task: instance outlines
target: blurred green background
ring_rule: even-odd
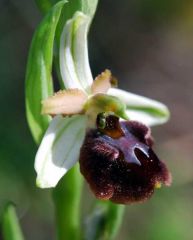
[[[173,175],[173,183],[171,187],[158,189],[151,200],[143,204],[127,206],[126,213],[120,233],[116,240],[193,240],[193,133],[192,129],[193,117],[193,96],[192,92],[193,86],[193,1],[169,0],[123,0],[119,1],[101,0],[91,30],[89,38],[90,56],[91,64],[94,76],[106,68],[111,69],[114,75],[118,76],[120,88],[162,101],[169,106],[171,113],[171,120],[166,125],[154,128],[153,133],[156,143],[155,147],[161,159],[166,161]],[[33,0],[0,0],[0,120],[0,215],[5,203],[9,200],[16,204],[18,213],[26,239],[31,240],[43,240],[54,239],[55,232],[54,219],[54,209],[51,197],[51,191],[38,189],[35,185],[35,172],[33,166],[34,158],[37,148],[31,136],[26,122],[24,100],[24,83],[27,55],[34,30],[42,18]],[[87,198],[83,199],[84,212],[89,213],[88,205],[94,198],[86,185],[85,190]]]

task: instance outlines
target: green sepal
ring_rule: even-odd
[[[45,116],[41,115],[41,101],[49,96],[53,94],[52,69],[52,68],[54,41],[56,29],[61,12],[65,1],[61,1],[54,6],[47,14],[42,21],[38,27],[33,37],[28,58],[27,68],[26,75],[26,84],[25,88],[26,104],[27,117],[28,123],[35,141],[39,143],[51,119],[49,116]]]
[[[57,46],[59,46],[60,38],[63,28],[66,23],[69,19],[73,18],[73,16],[77,11],[81,12],[86,15],[92,20],[92,17],[93,19],[97,7],[98,1],[99,0],[68,0],[68,2],[62,12],[62,13],[57,29],[56,36],[57,42]]]
[[[62,16],[60,20],[57,32],[57,37],[58,47],[59,45],[59,41],[62,30],[67,20],[71,19],[75,13],[75,12],[79,11],[90,17],[92,19],[95,13],[97,7],[98,1],[99,0],[68,0],[62,13]],[[41,12],[45,13],[49,11],[52,6],[58,2],[58,0],[35,0],[37,5]]]

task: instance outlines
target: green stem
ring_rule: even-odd
[[[55,204],[56,220],[57,228],[58,240],[71,240],[69,239],[77,240],[81,239],[80,228],[80,202],[82,186],[82,178],[80,174],[78,165],[77,165],[71,169],[63,178],[55,189],[54,188],[53,195]]]
[[[108,203],[108,207],[106,215],[105,224],[104,235],[102,239],[107,240],[111,240],[115,238],[118,233],[119,230],[122,222],[125,206],[124,205],[120,205],[114,204],[110,202]]]

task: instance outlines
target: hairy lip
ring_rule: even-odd
[[[137,122],[127,121],[119,123],[119,126],[116,130],[118,118],[114,117],[110,117],[111,123],[106,125],[108,126],[101,131],[98,129],[93,129],[88,132],[80,152],[80,168],[81,172],[89,183],[91,189],[97,198],[105,200],[109,199],[114,202],[126,204],[144,201],[151,197],[156,186],[163,184],[167,185],[171,182],[170,174],[165,164],[161,161],[158,158],[151,148],[152,141],[151,140],[151,135],[148,133],[149,129],[145,126]],[[125,134],[117,138],[113,138],[109,131],[121,131]],[[114,123],[115,129],[113,129],[113,121]]]

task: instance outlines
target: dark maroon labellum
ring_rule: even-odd
[[[149,128],[141,123],[134,121],[125,121],[119,122],[119,120],[116,116],[110,115],[105,118],[105,125],[102,129],[98,124],[96,129],[92,129],[88,131],[83,145],[80,152],[80,170],[88,182],[92,190],[97,198],[105,200],[110,200],[116,203],[126,204],[144,201],[151,197],[154,191],[154,189],[162,184],[170,185],[171,181],[171,176],[165,164],[161,161],[158,158],[151,148],[153,143]]]

